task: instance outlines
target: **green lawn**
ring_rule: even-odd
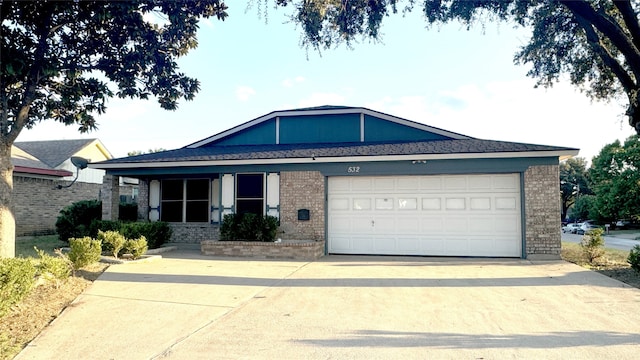
[[[54,255],[54,249],[68,246],[68,244],[59,240],[58,235],[46,235],[44,236],[33,236],[17,237],[16,240],[16,250],[15,248],[16,257],[32,257],[37,258],[38,256],[34,248],[34,246],[41,250],[42,250],[51,255]]]

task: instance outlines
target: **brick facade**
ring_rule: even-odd
[[[544,166],[533,166],[527,169],[524,174],[524,179],[526,242],[526,257],[530,259],[560,259],[561,239],[560,229],[561,225],[559,182],[559,165],[546,165]]]
[[[171,242],[179,243],[198,244],[205,240],[219,240],[219,227],[217,224],[195,223],[169,223],[169,224],[173,231],[171,239]]]
[[[291,242],[286,240],[278,243],[266,242],[221,241],[203,241],[201,244],[201,250],[204,255],[220,256],[241,257],[264,259],[282,259],[305,260],[314,260],[324,256],[324,241],[296,242]]]
[[[119,191],[119,177],[111,175],[105,175],[103,179],[102,190],[102,220],[117,220],[119,217],[119,206],[120,202]]]
[[[138,186],[138,196],[137,200],[138,208],[138,219],[140,220],[147,221],[149,214],[149,182],[145,180],[140,179]]]
[[[56,189],[59,184],[65,185],[69,183],[56,180],[20,176],[14,175],[13,179],[14,185],[12,196],[16,225],[16,236],[51,234],[55,233],[55,224],[60,211],[65,207],[77,201],[99,199],[101,184],[77,182],[68,188]]]
[[[325,183],[323,175],[319,172],[315,171],[306,171],[288,172],[283,171],[280,175],[280,232],[278,236],[283,239],[298,240],[325,240]],[[305,209],[310,210],[310,220],[298,220],[298,210]]]

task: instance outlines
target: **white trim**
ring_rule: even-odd
[[[99,164],[89,164],[89,168],[112,169],[151,168],[186,167],[203,166],[244,165],[285,164],[320,163],[337,163],[382,161],[445,160],[470,159],[513,158],[552,157],[564,158],[578,155],[578,150],[558,150],[552,151],[510,152],[486,153],[444,154],[422,154],[400,155],[364,156],[324,157],[318,157],[262,159],[228,160],[185,161],[141,163]]]
[[[365,140],[365,124],[364,113],[361,113],[360,116],[360,142],[364,142]]]
[[[473,139],[471,137],[456,133],[433,127],[417,122],[382,113],[365,108],[357,107],[350,107],[346,108],[309,110],[294,110],[276,111],[259,117],[217,134],[184,147],[186,148],[197,148],[261,123],[268,120],[281,117],[288,116],[303,116],[324,115],[347,114],[361,114],[361,119],[366,115],[397,123],[403,125],[430,132],[455,139]],[[279,132],[279,127],[277,122],[277,133]]]
[[[275,132],[276,144],[280,144],[280,117],[276,117],[275,122],[276,120],[276,127]]]

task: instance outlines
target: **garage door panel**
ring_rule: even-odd
[[[329,177],[328,182],[328,249],[333,253],[406,255],[461,256],[521,256],[522,241],[520,191],[520,178],[518,174],[473,175],[346,177]]]
[[[344,197],[342,198],[331,198],[329,202],[329,210],[332,211],[340,211],[340,210],[344,211],[349,210],[349,198]]]
[[[466,233],[468,232],[468,219],[465,217],[458,217],[448,216],[444,218],[444,232],[453,234]]]
[[[447,176],[443,178],[444,185],[444,189],[449,190],[462,190],[466,191],[467,189],[467,178],[464,176]]]
[[[372,220],[368,217],[357,216],[353,216],[351,219],[351,228],[356,234],[360,233],[365,234],[373,232]]]
[[[397,226],[395,230],[397,233],[401,233],[405,234],[407,233],[412,234],[410,233],[416,234],[421,231],[420,221],[421,222],[420,218],[417,216],[413,216],[409,217],[407,216],[403,216],[397,219]]]
[[[358,211],[358,210],[362,211],[371,210],[372,208],[372,200],[369,198],[354,198],[353,201],[352,209]]]
[[[493,218],[489,217],[473,217],[468,219],[469,229],[470,233],[483,234],[488,234],[492,233],[495,229],[495,222]]]
[[[441,216],[434,216],[430,217],[422,217],[420,220],[420,230],[422,234],[437,233],[441,233],[444,229],[444,218]]]
[[[420,239],[415,237],[403,237],[401,236],[397,238],[396,244],[396,248],[400,253],[405,254],[420,254]]]

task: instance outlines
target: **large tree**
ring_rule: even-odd
[[[532,37],[515,55],[515,63],[531,65],[529,76],[537,79],[537,85],[549,87],[564,76],[593,99],[608,100],[621,96],[626,97],[629,124],[640,134],[640,24],[638,20],[639,2],[628,0],[484,0],[480,1],[462,0],[425,0],[419,1],[375,0],[275,0],[278,6],[293,8],[291,19],[303,29],[303,45],[317,49],[330,48],[343,42],[350,43],[362,37],[379,38],[381,22],[388,15],[405,11],[421,11],[428,26],[458,21],[468,26],[489,21],[505,21],[532,29]]]
[[[622,144],[617,140],[610,144],[604,146],[598,155],[593,158],[589,172],[589,176],[596,199],[595,204],[601,219],[607,220],[624,219],[637,219],[640,215],[640,141],[637,134],[630,137]]]
[[[225,3],[221,0],[198,0],[62,1],[22,1],[0,0],[0,257],[13,257],[15,250],[15,221],[11,207],[12,178],[11,147],[22,130],[31,127],[44,120],[54,120],[69,125],[76,125],[81,133],[97,128],[94,116],[105,112],[107,99],[113,97],[146,99],[155,97],[163,109],[175,110],[180,99],[190,100],[199,89],[198,81],[180,72],[176,60],[197,46],[196,34],[199,19],[213,17],[222,20],[227,16]]]

